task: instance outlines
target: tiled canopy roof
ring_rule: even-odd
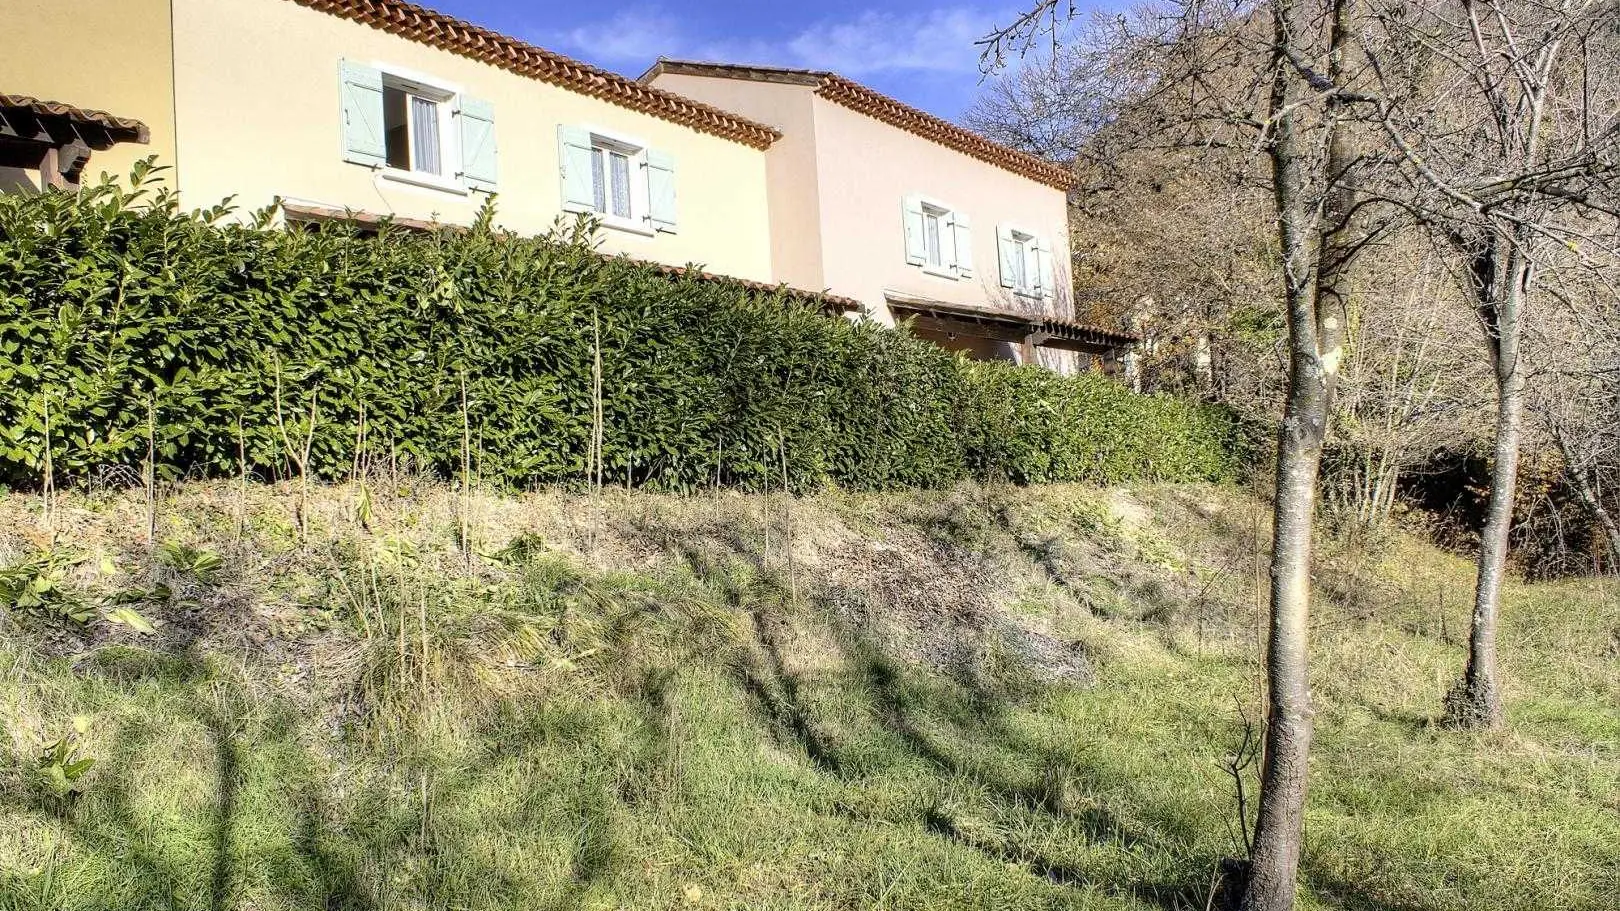
[[[811,86],[821,97],[954,150],[1060,190],[1071,189],[1075,175],[1067,168],[1033,155],[995,143],[977,134],[832,72],[812,70],[673,60],[662,58],[639,78],[645,84],[663,73],[763,81]]]
[[[1135,335],[1045,314],[996,309],[889,294],[888,303],[897,316],[917,315],[992,328],[1014,330],[1018,335],[1039,337],[1038,344],[1074,350],[1112,350],[1125,348],[1140,340]]]
[[[108,138],[116,142],[146,143],[150,141],[150,129],[139,120],[116,116],[103,111],[84,109],[60,102],[46,101],[23,95],[0,93],[0,111],[23,111],[37,118],[56,118],[77,126],[91,126],[105,129]]]
[[[301,5],[361,23],[427,45],[683,125],[760,149],[768,148],[780,135],[776,130],[719,109],[621,76],[429,9],[399,0],[293,0]]]

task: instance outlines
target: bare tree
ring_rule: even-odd
[[[1620,426],[1615,421],[1620,412],[1620,296],[1604,283],[1581,281],[1581,275],[1562,282],[1553,318],[1545,322],[1543,334],[1558,355],[1546,359],[1545,380],[1531,400],[1530,409],[1562,459],[1569,487],[1606,542],[1610,571],[1620,570],[1620,522],[1610,504],[1620,495]],[[1608,270],[1620,275],[1620,258]]]
[[[1254,838],[1241,907],[1258,911],[1285,911],[1293,907],[1300,854],[1313,717],[1308,672],[1312,555],[1321,457],[1343,357],[1350,264],[1367,239],[1356,223],[1355,176],[1364,165],[1349,136],[1353,114],[1344,96],[1319,88],[1322,79],[1348,86],[1352,44],[1350,0],[1273,0],[1255,7],[1207,5],[1194,0],[1147,19],[1146,34],[1123,34],[1114,45],[1129,65],[1152,75],[1141,94],[1127,101],[1142,114],[1140,128],[1125,138],[1137,148],[1187,147],[1251,149],[1262,153],[1270,171],[1270,208],[1277,232],[1282,308],[1287,327],[1287,382],[1278,434],[1267,669],[1266,745]],[[1010,49],[1030,46],[1060,31],[1060,0],[1045,0],[1008,28],[985,39],[989,60],[1003,62]]]
[[[1523,349],[1524,331],[1538,278],[1537,269],[1554,248],[1605,243],[1605,238],[1571,213],[1613,214],[1604,182],[1619,172],[1620,111],[1614,109],[1610,75],[1593,67],[1613,41],[1615,0],[1432,0],[1428,3],[1384,2],[1377,17],[1383,28],[1381,51],[1367,53],[1378,76],[1378,89],[1356,100],[1374,106],[1412,193],[1405,204],[1453,250],[1462,266],[1463,286],[1481,326],[1497,389],[1491,495],[1481,539],[1467,666],[1463,678],[1447,697],[1447,718],[1462,727],[1498,727],[1503,719],[1497,652],[1498,619],[1508,558],[1524,424],[1528,362]]]

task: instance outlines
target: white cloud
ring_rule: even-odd
[[[643,6],[622,11],[609,18],[540,39],[540,43],[614,66],[650,65],[658,56],[831,70],[853,77],[888,72],[977,72],[979,55],[974,42],[1007,17],[1006,10],[960,5],[912,12],[868,10],[848,20],[819,22],[782,41],[716,39],[689,33],[681,19],[658,6]]]
[[[609,19],[574,28],[542,43],[557,45],[567,49],[582,52],[596,60],[614,63],[643,61],[649,63],[661,55],[669,56],[668,48],[672,37],[679,32],[679,21],[657,8],[641,8],[621,11]]]
[[[980,53],[973,43],[993,29],[1001,17],[998,13],[971,7],[947,7],[919,13],[865,12],[852,21],[819,23],[788,41],[788,47],[800,64],[809,68],[831,70],[850,76],[898,70],[928,72],[976,72]]]

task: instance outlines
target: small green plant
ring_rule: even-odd
[[[143,635],[153,634],[157,626],[136,610],[136,605],[172,603],[174,599],[172,590],[168,586],[159,584],[151,587],[134,587],[118,590],[100,599],[100,605],[103,609],[102,619],[108,622],[126,626]]]
[[[514,566],[531,563],[550,551],[544,537],[532,531],[523,531],[514,536],[506,545],[491,555],[496,560]]]
[[[40,552],[0,571],[0,604],[14,611],[45,620],[65,621],[82,628],[97,619],[126,626],[143,635],[155,632],[155,625],[136,610],[135,605],[170,602],[173,594],[167,586],[125,588],[91,598],[70,583],[70,572],[88,559],[84,555],[58,550]],[[102,567],[104,575],[116,572],[110,560],[103,560]]]
[[[212,585],[218,583],[224,564],[223,558],[216,552],[206,547],[197,547],[183,542],[171,540],[160,545],[155,556],[159,563],[179,573],[189,576],[203,585]]]
[[[72,720],[72,731],[47,744],[37,764],[37,770],[44,785],[56,798],[70,802],[82,794],[86,786],[84,777],[96,763],[96,758],[85,755],[82,750],[82,739],[89,731],[89,719],[84,716],[75,716]]]
[[[0,571],[0,602],[15,611],[43,618],[69,621],[82,626],[96,617],[96,607],[68,584],[68,576],[75,567],[84,562],[85,557],[57,550],[46,550],[38,553]]]

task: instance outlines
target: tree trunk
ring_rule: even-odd
[[[1279,440],[1270,607],[1270,634],[1267,651],[1268,707],[1265,756],[1250,873],[1242,908],[1254,911],[1287,911],[1293,907],[1298,861],[1301,849],[1313,714],[1308,676],[1308,630],[1311,589],[1312,541],[1318,477],[1326,419],[1326,397],[1314,344],[1302,352],[1297,345],[1292,359],[1287,403]]]
[[[1309,683],[1309,624],[1314,526],[1322,452],[1344,337],[1345,262],[1338,249],[1350,198],[1336,189],[1344,170],[1346,148],[1336,124],[1339,111],[1330,103],[1326,119],[1328,154],[1319,162],[1297,134],[1293,111],[1308,98],[1289,71],[1288,42],[1309,31],[1302,24],[1311,11],[1295,4],[1274,0],[1275,71],[1269,104],[1274,134],[1269,145],[1289,330],[1290,372],[1278,450],[1267,663],[1268,697],[1265,750],[1255,834],[1241,907],[1245,911],[1291,911],[1294,904],[1299,859],[1302,848],[1313,713]],[[1340,78],[1348,2],[1334,2],[1330,48],[1330,78]],[[1311,200],[1307,188],[1321,180],[1328,184],[1327,198]],[[1315,163],[1322,171],[1308,176],[1305,167]]]
[[[1445,711],[1447,721],[1462,728],[1500,728],[1503,716],[1496,647],[1501,599],[1513,522],[1522,427],[1525,379],[1519,355],[1522,307],[1530,277],[1530,265],[1520,249],[1522,237],[1508,248],[1501,276],[1496,273],[1502,240],[1492,239],[1474,262],[1475,285],[1480,297],[1480,311],[1495,369],[1498,399],[1490,498],[1481,540],[1467,663],[1463,679],[1447,696]]]

